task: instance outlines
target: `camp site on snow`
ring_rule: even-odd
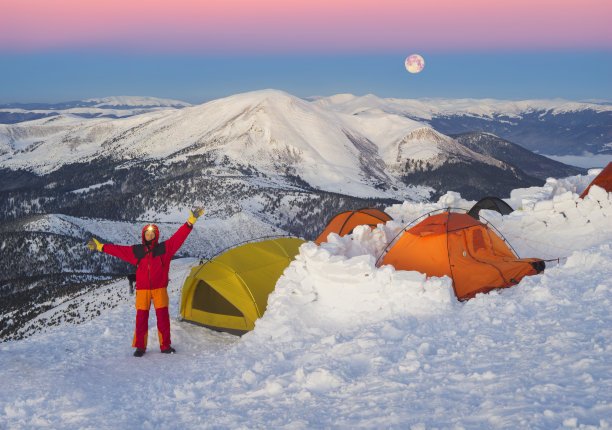
[[[466,213],[453,212],[449,209],[439,214],[425,214],[423,220],[416,225],[409,224],[388,244],[377,262],[377,266],[392,265],[396,270],[417,271],[431,277],[451,277],[454,294],[461,301],[473,298],[476,294],[517,285],[523,277],[543,273],[546,261],[539,258],[519,258],[509,245],[490,227],[479,220],[480,210],[493,210],[505,216],[514,210],[500,198],[489,196],[480,200]],[[185,280],[181,293],[180,316],[182,320],[220,331],[241,335],[255,329],[256,321],[266,310],[268,298],[283,272],[299,252],[299,248],[305,241],[298,238],[273,238],[239,245],[195,266]],[[315,241],[319,245],[326,242],[331,234],[341,236],[350,235],[358,226],[367,226],[373,229],[392,220],[391,216],[378,208],[368,207],[339,213],[331,218]]]
[[[468,214],[477,202],[452,191],[429,203],[408,201],[378,207],[391,219],[370,221],[330,233],[320,244],[295,238],[265,238],[247,243],[237,234],[217,256],[179,258],[172,261],[168,286],[170,322],[177,354],[147,353],[144,359],[134,359],[126,346],[132,341],[134,302],[125,279],[117,279],[48,310],[28,326],[28,339],[5,342],[0,349],[0,376],[7,385],[0,400],[0,427],[5,428],[234,428],[337,428],[512,428],[559,428],[608,429],[612,407],[602,399],[609,398],[612,279],[612,194],[595,183],[583,198],[579,197],[602,169],[587,175],[547,180],[546,186],[515,190],[502,200],[515,210],[506,214],[488,206],[478,211],[478,219]],[[471,282],[496,289],[459,301],[466,275],[455,269],[461,262],[481,277]],[[439,267],[424,266],[421,255],[409,261],[400,257],[438,246]],[[351,208],[345,206],[321,220],[310,238],[318,237],[332,217]],[[149,325],[150,348],[158,347],[158,332],[153,321]],[[524,258],[545,260],[546,272],[529,275],[539,264]],[[68,314],[93,315],[91,320],[71,322]],[[100,232],[109,224],[88,220]],[[400,255],[396,267],[382,260]],[[169,223],[160,230],[169,234],[174,230]],[[135,226],[126,224],[126,238]],[[260,243],[261,250],[243,246]],[[191,243],[207,236],[192,235]],[[121,242],[122,232],[111,239]]]

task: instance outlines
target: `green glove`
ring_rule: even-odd
[[[189,223],[193,225],[197,220],[204,212],[203,208],[199,206],[191,210],[191,215],[189,219],[188,220]]]
[[[92,250],[96,249],[101,252],[103,252],[102,251],[104,244],[101,243],[94,238],[88,242],[88,247]]]

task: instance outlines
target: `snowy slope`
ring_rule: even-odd
[[[516,190],[508,203],[523,208],[504,218],[487,211],[484,215],[509,239],[521,256],[561,257],[559,264],[551,264],[542,275],[525,278],[518,286],[480,296],[463,304],[454,299],[449,278],[426,279],[422,274],[375,267],[374,262],[388,240],[408,222],[430,210],[449,206],[469,208],[473,204],[450,192],[435,203],[402,203],[386,209],[396,220],[374,230],[365,227],[344,238],[334,236],[320,247],[308,242],[278,282],[265,314],[252,332],[240,338],[214,332],[173,319],[172,326],[173,344],[179,353],[168,357],[157,352],[154,316],[150,321],[149,350],[141,360],[130,356],[135,311],[124,280],[90,293],[72,306],[85,316],[93,307],[102,309],[101,315],[79,325],[63,325],[25,340],[0,344],[0,428],[378,428],[568,428],[603,429],[612,426],[612,316],[609,311],[612,299],[612,195],[595,188],[583,202],[576,198],[597,172],[592,170],[588,176],[549,181],[544,187]],[[172,315],[177,315],[179,290],[193,260],[173,261],[170,288]],[[44,317],[60,319],[71,303],[64,303]]]

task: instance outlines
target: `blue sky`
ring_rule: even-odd
[[[25,102],[56,102],[117,95],[136,95],[169,98],[198,103],[242,92],[270,88],[280,89],[300,97],[346,93],[361,95],[371,93],[381,97],[414,98],[440,97],[457,98],[492,98],[505,99],[564,98],[572,100],[601,99],[612,100],[612,51],[576,51],[524,52],[473,52],[461,53],[419,52],[425,59],[426,67],[420,74],[410,74],[404,69],[403,59],[412,52],[368,54],[234,55],[217,55],[121,54],[104,52],[84,53],[75,51],[15,53],[0,53],[0,103]]]
[[[612,0],[288,0],[234,0],[212,1],[182,0],[16,0],[3,3],[0,19],[0,103],[21,102],[56,102],[115,95],[157,96],[197,103],[233,94],[267,88],[279,89],[301,97],[350,93],[402,98],[457,97],[514,99],[563,98],[573,100],[612,99]],[[411,76],[403,67],[404,58],[417,52],[427,61],[424,71]]]

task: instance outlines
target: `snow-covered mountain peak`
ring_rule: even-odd
[[[389,147],[385,155],[385,161],[395,168],[403,169],[406,163],[412,164],[415,162],[428,162],[435,166],[439,165],[446,162],[467,161],[476,161],[498,167],[504,168],[504,164],[498,160],[488,156],[477,153],[465,147],[452,138],[436,131],[429,127],[421,127],[412,131],[402,138],[394,145]]]
[[[429,127],[422,127],[413,131],[407,135],[404,139],[405,142],[418,141],[423,141],[438,144],[451,141],[453,139],[440,133],[436,131]]]
[[[447,136],[442,135],[429,127],[421,127],[409,133],[397,143],[396,152],[393,156],[395,162],[404,163],[409,160],[429,160],[441,154],[447,148],[452,146],[452,140]],[[390,162],[390,156],[386,159]]]
[[[338,94],[327,97],[323,96],[315,96],[307,98],[313,101],[319,101],[323,104],[337,104],[346,103],[356,98],[356,96],[352,94],[348,93],[341,93],[343,94]]]
[[[137,163],[146,160],[163,160],[170,163],[185,161],[188,157],[205,155],[219,164],[228,159],[236,165],[249,166],[266,175],[290,174],[298,176],[312,186],[323,190],[365,196],[379,195],[381,190],[373,185],[392,182],[386,175],[377,144],[366,136],[341,114],[329,111],[285,92],[276,90],[262,90],[232,96],[196,106],[175,110],[161,110],[119,119],[100,118],[94,119],[75,118],[71,121],[65,118],[55,120],[43,119],[0,128],[0,140],[2,147],[0,159],[5,165],[15,167],[27,166],[41,172],[50,172],[65,164],[104,158]],[[56,122],[60,126],[50,127],[51,122]]]
[[[350,94],[339,94],[328,97],[311,97],[312,103],[327,109],[345,113],[351,115],[359,115],[365,113],[379,113],[383,112],[392,113],[386,107],[390,101],[386,100],[372,94],[367,94],[362,96],[358,96]]]
[[[377,146],[340,116],[299,98],[278,90],[262,90],[232,96],[192,108],[184,109],[179,113],[180,121],[186,124],[197,124],[196,117],[206,122],[209,130],[199,130],[203,134],[199,142],[214,142],[223,154],[243,164],[254,165],[261,171],[271,174],[288,168],[315,187],[333,191],[359,188],[369,196],[373,191],[359,184],[366,175],[363,170],[367,168],[371,175],[387,179],[382,171]],[[206,151],[211,146],[203,144],[199,150]]]
[[[205,122],[211,129],[232,121],[251,116],[255,113],[264,113],[270,116],[289,116],[296,111],[303,111],[312,112],[316,109],[308,102],[283,91],[267,89],[238,94],[215,100],[183,110],[179,116],[186,118],[198,119]]]
[[[263,89],[233,95],[218,99],[217,99],[198,106],[204,108],[208,106],[222,105],[229,106],[253,106],[257,105],[275,107],[296,103],[298,104],[309,105],[310,103],[284,91],[275,89]]]

